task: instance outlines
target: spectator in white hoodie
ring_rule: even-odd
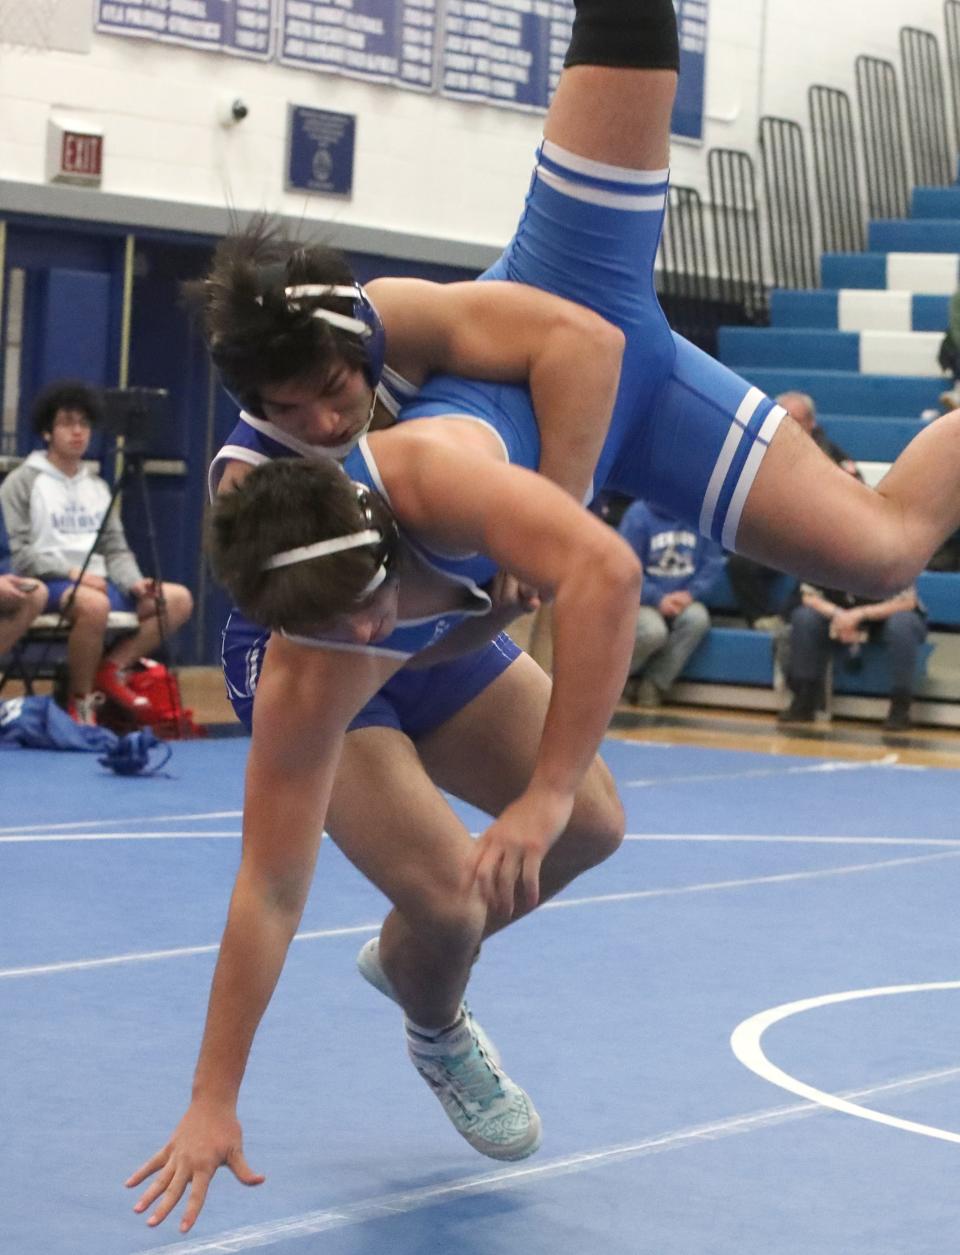
[[[110,501],[110,487],[83,461],[100,411],[96,393],[83,383],[64,381],[48,387],[35,401],[31,425],[46,444],[46,450],[33,452],[0,486],[0,497],[9,538],[13,568],[17,575],[41,580],[47,589],[47,611],[64,610],[69,623],[68,664],[71,697],[68,710],[79,723],[95,723],[96,693],[102,693],[146,720],[151,714],[146,698],[135,695],[125,682],[125,672],[139,657],[153,653],[161,639],[156,582],[143,576],[127,543],[118,512],[114,511],[96,540]],[[192,596],[185,586],[164,582],[165,632],[172,635],[192,613]],[[139,631],[118,641],[104,657],[104,639],[110,610],[133,610],[140,620]],[[81,568],[97,544],[81,578]]]

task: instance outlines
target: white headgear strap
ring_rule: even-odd
[[[353,285],[330,285],[308,284],[285,287],[284,293],[288,303],[294,306],[303,298],[318,298],[329,297],[350,299],[356,301],[361,295],[359,289]],[[359,319],[319,306],[310,311],[312,316],[362,339],[367,339],[373,333],[367,323]]]
[[[368,529],[360,532],[326,540],[280,552],[269,558],[263,565],[263,570],[277,569],[296,564],[316,558],[376,543],[382,539],[382,533],[375,529]],[[377,584],[383,581],[381,576]]]
[[[362,293],[357,285],[337,285],[305,284],[285,287],[284,294],[289,304],[296,306],[299,299],[330,297],[358,300]],[[363,339],[368,338],[372,333],[371,329],[364,321],[321,307],[311,310],[312,316]],[[369,429],[373,419],[378,395],[374,388],[369,412],[365,424],[345,442],[337,446],[322,446],[322,453],[342,461],[356,446]]]

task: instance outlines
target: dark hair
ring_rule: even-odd
[[[61,410],[78,410],[85,414],[92,426],[100,422],[101,412],[99,396],[95,389],[80,380],[62,380],[47,386],[35,399],[32,407],[30,420],[32,428],[37,435],[50,434],[57,414]]]
[[[312,316],[308,306],[293,310],[285,297],[284,287],[303,284],[348,285],[356,281],[344,256],[322,244],[301,244],[289,239],[278,220],[258,214],[244,230],[225,237],[216,248],[209,274],[181,286],[186,303],[198,316],[213,361],[227,390],[249,412],[262,417],[260,391],[263,385],[301,377],[309,372],[328,377],[341,363],[360,369],[365,365],[364,349],[356,337]],[[339,313],[351,314],[349,298],[331,298],[323,304]]]
[[[267,560],[278,553],[334,537],[360,532],[370,527],[355,486],[338,462],[329,458],[280,459],[261,464],[245,476],[236,487],[218,496],[210,512],[207,529],[207,550],[215,576],[227,589],[242,612],[260,626],[304,633],[318,629],[338,615],[352,611],[380,565],[376,546],[365,546],[271,570],[264,569]],[[370,494],[374,526],[386,534],[395,526],[388,506],[375,492]]]

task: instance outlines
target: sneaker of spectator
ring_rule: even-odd
[[[890,731],[907,731],[913,726],[910,715],[911,697],[910,692],[894,691],[891,695],[891,700],[889,710],[883,725],[884,729]]]
[[[69,699],[66,709],[71,718],[78,724],[88,726],[97,725],[96,710],[102,702],[102,697],[97,693],[92,693],[85,695],[74,695]]]
[[[811,723],[815,721],[819,694],[817,681],[794,681],[792,688],[792,699],[789,706],[778,714],[778,721],[782,723]]]
[[[634,704],[644,707],[656,709],[663,705],[663,694],[655,682],[647,677],[641,677],[635,681],[635,689]]]

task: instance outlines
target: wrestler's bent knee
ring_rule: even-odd
[[[623,841],[625,833],[625,813],[611,776],[604,768],[598,775],[597,787],[593,788],[577,802],[571,821],[564,835],[569,851],[574,857],[581,870],[586,870],[603,862],[618,850]]]

